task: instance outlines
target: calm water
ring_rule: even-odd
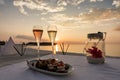
[[[106,51],[106,55],[111,56],[113,56],[120,57],[120,44],[106,44],[106,49],[105,47]],[[80,53],[84,54],[83,51],[83,49],[85,45],[83,44],[70,44],[70,45],[67,52],[74,52],[80,54]],[[41,46],[41,50],[51,50],[51,46]],[[61,49],[59,45],[56,46],[56,47],[58,51],[61,51]],[[65,47],[66,47],[66,46],[65,45]]]

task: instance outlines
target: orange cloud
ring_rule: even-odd
[[[118,26],[113,30],[117,31],[120,31],[120,25]]]
[[[33,40],[35,39],[31,36],[25,35],[17,35],[15,38],[28,40]]]

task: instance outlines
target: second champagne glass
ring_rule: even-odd
[[[40,47],[40,43],[43,32],[42,26],[36,25],[38,26],[34,26],[33,29],[33,33],[35,37],[37,43],[38,49],[38,55],[37,53],[38,59],[40,59],[39,54]]]
[[[50,40],[52,45],[52,50],[53,56],[55,59],[56,51],[54,48],[54,44],[57,32],[57,27],[54,25],[48,26],[48,29],[47,29]]]

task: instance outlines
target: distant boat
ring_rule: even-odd
[[[40,45],[43,46],[51,46],[52,45],[51,42],[40,42]],[[36,46],[38,44],[35,42],[29,42],[25,44],[28,45]],[[57,43],[54,43],[55,46]]]
[[[0,45],[5,45],[5,41],[0,41]]]

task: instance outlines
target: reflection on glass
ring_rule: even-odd
[[[56,58],[55,56],[56,54],[56,49],[54,49],[54,44],[57,32],[57,27],[55,26],[48,26],[48,29],[47,29],[50,40],[52,45],[52,49],[53,57]]]
[[[41,26],[34,26],[33,29],[33,33],[35,37],[37,43],[38,49],[38,54],[37,55],[39,60],[40,57],[39,56],[40,44],[41,39],[43,32],[43,30]]]

